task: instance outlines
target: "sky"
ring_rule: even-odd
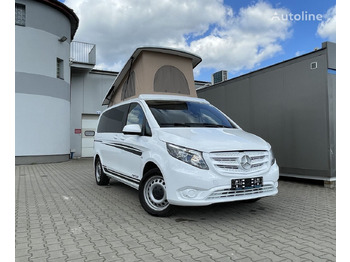
[[[78,15],[80,22],[74,40],[84,42],[96,44],[97,51],[96,64],[95,68],[120,72],[126,62],[136,48],[143,46],[158,46],[175,48],[187,51],[200,56],[203,60],[194,70],[194,80],[211,81],[211,74],[221,70],[227,70],[229,79],[312,51],[316,48],[321,48],[322,42],[329,41],[336,42],[336,0],[263,0],[259,1],[247,0],[101,0],[60,0],[73,10]]]

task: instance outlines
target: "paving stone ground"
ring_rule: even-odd
[[[80,159],[62,163],[29,165],[16,166],[16,261],[70,261],[74,262],[95,261],[244,261],[336,261],[336,191],[308,181],[280,180],[278,196],[265,198],[255,203],[234,202],[203,207],[179,207],[173,216],[166,218],[152,217],[143,210],[139,202],[137,191],[113,180],[108,186],[102,187],[96,185],[93,174],[92,159]]]

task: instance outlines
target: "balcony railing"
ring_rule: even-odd
[[[82,42],[72,41],[70,47],[70,58],[71,62],[80,63],[91,64],[95,65],[96,63],[96,45],[94,44],[86,43]]]

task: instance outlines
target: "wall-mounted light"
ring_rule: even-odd
[[[67,37],[65,36],[63,36],[57,41],[61,42],[65,42],[67,39]]]

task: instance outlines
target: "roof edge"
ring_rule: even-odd
[[[208,88],[212,88],[221,85],[222,83],[226,83],[230,81],[234,81],[238,79],[241,79],[245,77],[249,77],[250,75],[255,74],[274,67],[279,66],[280,66],[289,62],[295,60],[312,55],[316,53],[323,52],[328,48],[327,45],[323,45],[325,42],[322,43],[322,47],[314,50],[310,52],[281,61],[271,65],[261,68],[255,70],[226,80],[222,82],[214,84],[209,86],[205,86],[198,89],[197,90],[197,91],[201,91],[206,89]],[[332,43],[334,42],[329,42]]]
[[[191,59],[193,68],[194,68],[203,60],[199,56],[184,50],[172,48],[163,47],[153,46],[147,46],[143,47],[140,47],[136,49],[131,57],[135,59],[136,61],[136,59],[142,51],[158,52],[161,53],[176,55],[183,57],[187,57]]]
[[[60,2],[56,0],[35,0],[37,1],[50,6],[63,13],[69,20],[71,24],[71,41],[72,41],[78,28],[79,24],[79,20],[78,16],[74,13],[73,9],[71,9],[61,2]]]

